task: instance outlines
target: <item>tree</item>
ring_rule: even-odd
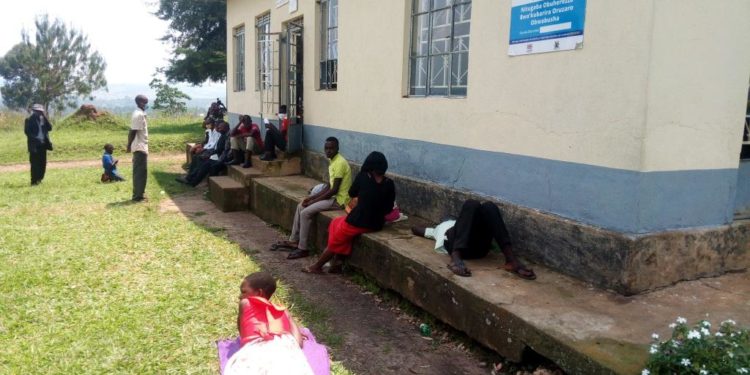
[[[158,9],[155,14],[160,19],[169,21],[169,31],[161,40],[171,43],[173,47],[173,57],[169,60],[169,64],[165,71],[166,78],[170,81],[187,82],[198,86],[207,80],[216,82],[225,81],[226,74],[226,0],[160,0]]]
[[[191,99],[188,95],[158,78],[154,77],[150,83],[149,86],[156,91],[156,98],[153,107],[156,110],[161,110],[168,114],[172,114],[183,113],[187,111],[187,107],[185,102],[182,99],[190,100]]]
[[[6,107],[17,109],[26,109],[33,103],[41,103],[47,111],[52,107],[58,111],[75,106],[78,98],[90,96],[93,91],[108,86],[104,74],[106,64],[102,56],[96,51],[90,53],[90,45],[85,35],[75,29],[70,29],[61,21],[57,19],[51,23],[47,15],[36,17],[35,23],[36,31],[34,44],[26,31],[21,31],[22,42],[16,45],[4,56],[0,60],[0,74],[6,82],[0,89]]]

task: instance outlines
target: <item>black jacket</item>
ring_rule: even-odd
[[[44,142],[42,142],[37,138],[38,130],[38,120],[41,114],[34,112],[25,121],[24,131],[27,137],[27,147],[29,153],[34,153],[43,150],[52,150],[53,147],[49,137],[49,132],[52,131],[52,126],[48,119],[44,116],[42,117],[44,122],[42,127],[42,131],[44,138]]]
[[[381,183],[377,183],[368,173],[360,171],[354,180],[348,194],[352,197],[358,197],[358,202],[346,218],[346,222],[354,226],[365,228],[377,231],[382,229],[385,222],[385,215],[392,211],[396,195],[394,181],[386,177]]]

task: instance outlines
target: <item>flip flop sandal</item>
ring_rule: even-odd
[[[536,276],[533,270],[521,265],[513,268],[508,268],[504,266],[502,268],[507,272],[514,274],[523,279],[530,280],[535,280]]]
[[[456,275],[464,277],[469,277],[472,275],[470,270],[467,268],[463,262],[459,262],[461,263],[455,264],[451,263],[447,264],[447,268]]]
[[[313,270],[308,267],[306,267],[301,269],[301,272],[311,274],[316,274],[321,275],[326,273],[321,270]]]
[[[292,251],[297,250],[297,246],[293,245],[289,243],[283,243],[279,242],[279,243],[272,244],[269,248],[269,251]]]
[[[289,260],[302,258],[310,256],[309,255],[309,251],[307,250],[301,250],[297,249],[297,250],[291,252],[287,257]]]

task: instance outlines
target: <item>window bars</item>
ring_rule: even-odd
[[[321,16],[321,40],[320,63],[320,89],[335,90],[337,87],[337,71],[338,49],[338,0],[321,0],[320,4]]]
[[[468,56],[470,40],[471,0],[413,0],[411,16],[411,43],[409,61],[410,74],[409,95],[416,96],[465,96],[467,92],[468,78]]]

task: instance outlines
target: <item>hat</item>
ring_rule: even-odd
[[[44,111],[44,109],[43,105],[39,104],[33,104],[31,107],[32,110],[37,111]]]
[[[263,120],[264,124],[271,124],[269,119],[268,118],[264,118]]]

